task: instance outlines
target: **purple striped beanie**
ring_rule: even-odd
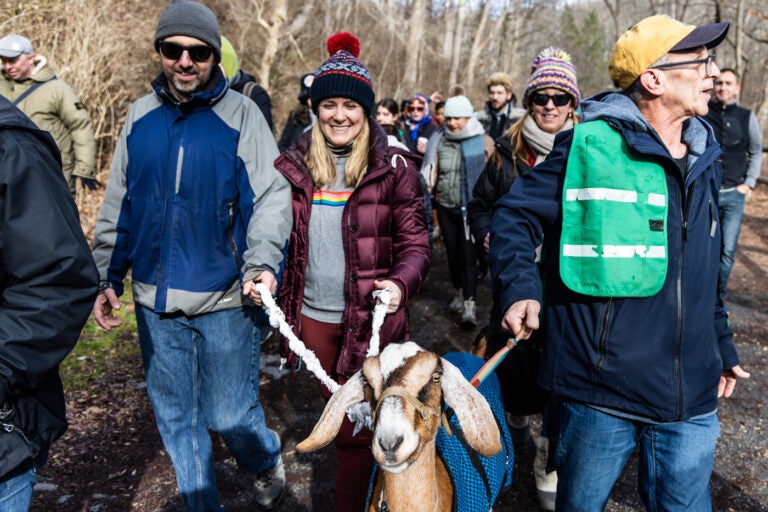
[[[550,88],[561,89],[574,97],[576,109],[580,102],[580,95],[575,68],[568,53],[560,48],[548,47],[540,52],[534,59],[531,66],[531,74],[523,98],[523,104],[526,108],[530,105],[529,100],[530,95],[539,90]]]

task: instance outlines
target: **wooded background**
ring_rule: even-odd
[[[377,99],[388,97],[403,99],[417,92],[447,91],[452,84],[462,84],[478,110],[486,99],[485,78],[495,71],[507,71],[513,78],[517,95],[522,96],[532,58],[545,46],[558,45],[572,54],[583,98],[612,87],[607,70],[608,55],[619,34],[647,15],[663,13],[696,25],[728,20],[732,23],[727,40],[715,50],[719,66],[736,68],[742,75],[743,89],[739,104],[756,111],[764,136],[768,133],[768,3],[764,0],[592,0],[588,1],[544,0],[204,0],[218,16],[222,33],[232,41],[244,71],[254,74],[271,95],[277,136],[296,101],[300,75],[314,71],[327,56],[325,40],[340,29],[352,32],[361,40],[361,59],[372,74]],[[149,82],[159,71],[159,61],[152,42],[158,18],[167,3],[142,0],[34,0],[22,1],[0,0],[0,34],[19,33],[31,39],[37,53],[46,56],[58,76],[76,89],[92,116],[99,147],[99,181],[106,183],[113,146],[130,103],[150,91]],[[101,192],[78,195],[85,231],[90,236]]]

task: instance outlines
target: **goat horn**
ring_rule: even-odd
[[[332,395],[310,436],[296,446],[297,450],[301,452],[312,452],[325,446],[333,440],[340,428],[348,407],[363,400],[363,383],[359,370],[340,388]]]

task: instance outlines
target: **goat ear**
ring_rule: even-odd
[[[361,373],[358,371],[340,388],[332,395],[315,427],[309,437],[296,446],[297,450],[301,452],[309,452],[317,450],[325,446],[333,440],[340,428],[348,407],[363,399],[363,387]]]
[[[441,357],[444,371],[442,379],[442,389],[445,402],[454,410],[463,432],[470,446],[483,456],[488,457],[495,455],[501,451],[500,433],[494,416],[488,403],[478,390],[472,386],[455,366]]]

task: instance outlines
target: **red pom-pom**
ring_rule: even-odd
[[[330,55],[332,55],[341,50],[345,50],[350,53],[355,57],[358,57],[360,52],[360,44],[358,39],[352,34],[348,32],[340,32],[331,36],[327,41],[327,48]]]

